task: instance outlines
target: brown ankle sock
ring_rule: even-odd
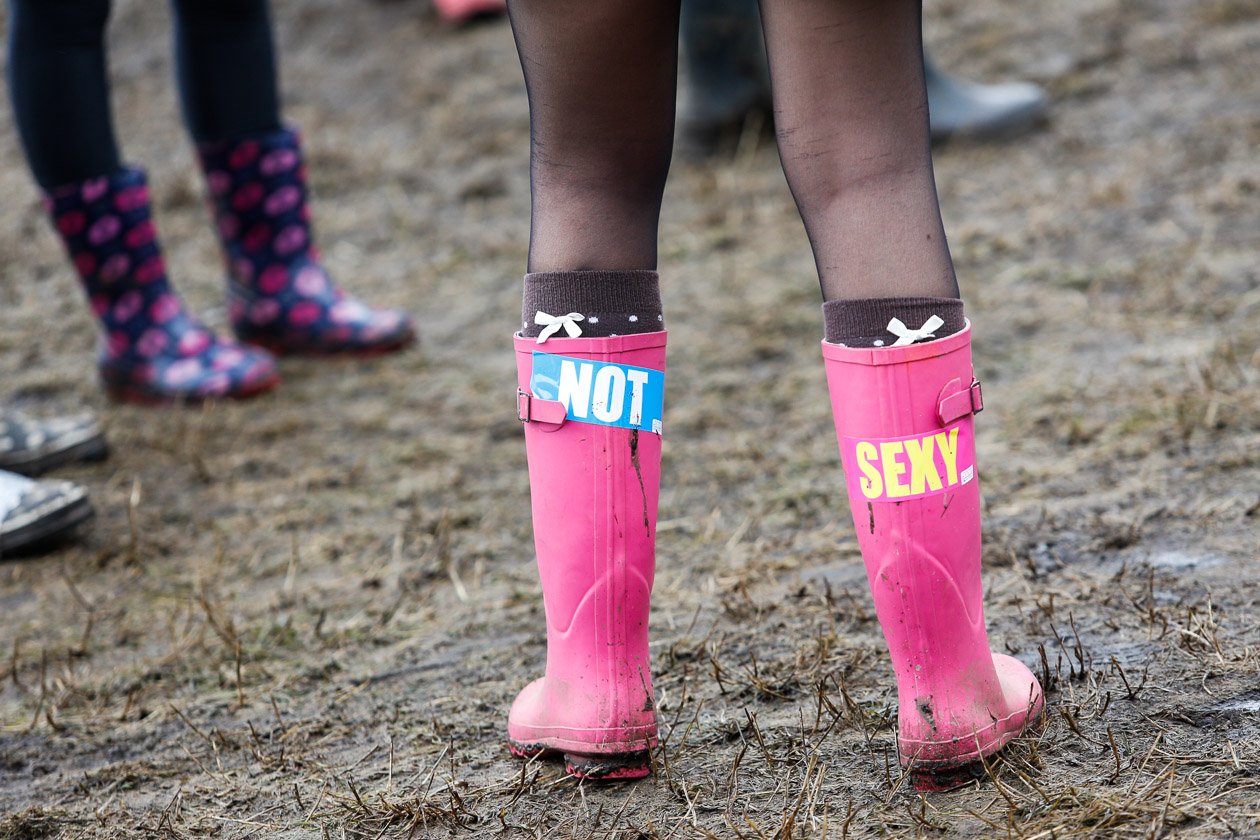
[[[538,322],[540,312],[545,320],[576,313],[583,317],[568,321],[577,326],[582,337],[604,337],[661,331],[665,329],[657,272],[644,270],[543,272],[525,275],[522,310],[522,336],[537,337],[548,325]],[[551,332],[557,338],[572,337],[564,327]]]
[[[917,343],[944,338],[959,332],[965,327],[964,306],[961,299],[918,297],[826,301],[822,306],[825,324],[825,340],[829,343],[853,347],[891,347],[900,339],[902,331],[913,334],[923,329],[934,316],[940,319],[941,325],[926,331],[932,335],[914,336],[908,343]],[[894,324],[894,319],[901,322],[901,328]]]

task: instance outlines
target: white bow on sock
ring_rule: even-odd
[[[565,315],[553,316],[541,311],[537,311],[534,320],[536,325],[544,326],[537,339],[537,343],[542,344],[550,337],[563,328],[569,338],[578,338],[582,333],[582,328],[575,322],[584,320],[582,313],[572,312]]]
[[[887,331],[899,337],[891,346],[895,347],[909,345],[924,339],[935,338],[935,330],[943,326],[944,322],[938,315],[932,315],[919,329],[911,330],[898,318],[893,318],[887,326]]]

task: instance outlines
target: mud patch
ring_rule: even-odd
[[[643,519],[646,534],[652,533],[645,486],[638,452],[639,430],[632,429],[629,436],[629,446],[632,464],[634,468],[641,492]]]
[[[1159,569],[1188,570],[1213,567],[1225,562],[1224,558],[1218,555],[1207,554],[1185,551],[1156,551],[1147,556],[1147,562],[1152,566]]]
[[[546,622],[531,545],[529,486],[519,432],[509,434],[493,397],[513,387],[511,342],[529,233],[528,116],[511,35],[503,21],[458,32],[440,27],[420,0],[274,0],[289,111],[309,145],[314,221],[329,268],[356,296],[418,314],[423,349],[376,360],[283,360],[283,387],[254,403],[159,413],[105,404],[92,365],[95,328],[29,181],[10,118],[0,117],[0,319],[1,399],[38,412],[99,410],[110,434],[113,457],[59,474],[89,486],[99,517],[85,540],[50,557],[0,566],[5,635],[0,673],[0,828],[95,840],[170,837],[352,838],[982,836],[1215,838],[1256,832],[1256,686],[1260,684],[1260,583],[1254,577],[1260,410],[1255,143],[1260,17],[1254,3],[1096,0],[1010,8],[997,0],[927,5],[927,38],[940,65],[977,80],[1031,77],[1051,90],[1053,122],[1014,143],[948,145],[934,165],[988,405],[976,421],[985,521],[985,619],[994,649],[1033,664],[1047,691],[1047,730],[1019,740],[967,787],[921,799],[898,765],[894,671],[869,599],[852,518],[839,495],[835,438],[818,353],[818,292],[806,239],[771,142],[750,130],[731,154],[673,166],[660,235],[663,289],[671,309],[671,418],[659,539],[650,649],[662,734],[649,781],[608,789],[567,779],[559,765],[513,760],[504,745],[509,704],[544,665]],[[116,0],[111,39],[116,111],[130,154],[148,165],[171,274],[194,308],[222,329],[222,266],[173,96],[168,5]]]

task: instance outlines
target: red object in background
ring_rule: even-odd
[[[483,17],[500,15],[506,12],[506,0],[433,0],[434,6],[438,14],[443,20],[453,23],[462,23]]]

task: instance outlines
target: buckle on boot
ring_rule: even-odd
[[[942,390],[938,405],[938,415],[942,426],[947,425],[963,417],[980,413],[984,407],[983,395],[980,382],[974,376],[969,386],[964,387],[961,380],[955,379],[946,384]]]
[[[558,426],[563,424],[567,418],[567,412],[564,404],[558,401],[541,399],[519,388],[517,394],[517,418],[524,423],[534,422],[550,424]]]

